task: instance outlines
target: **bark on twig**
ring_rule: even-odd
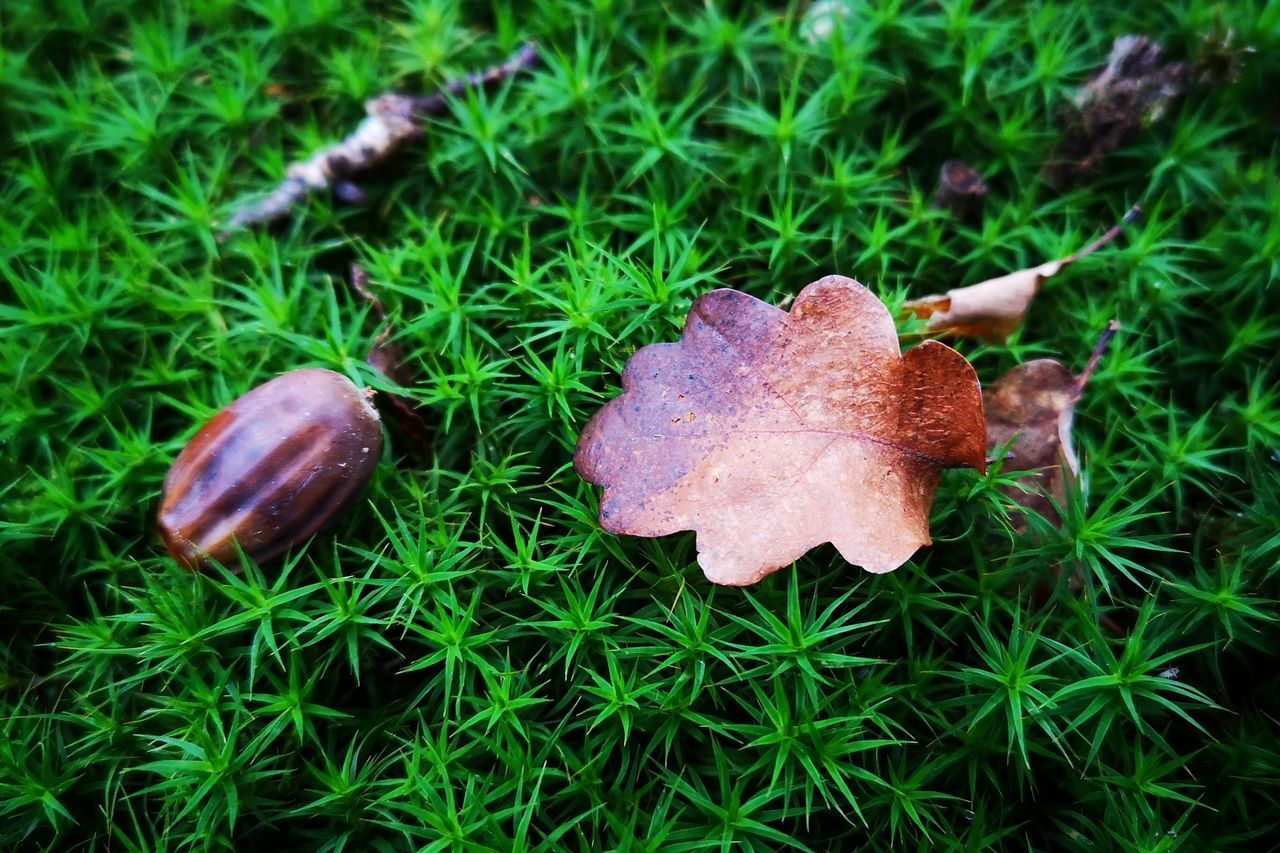
[[[1119,322],[1113,318],[1100,336],[1095,346],[1094,350],[1084,371],[1076,377],[1077,395],[1081,396],[1090,379],[1109,348],[1112,341],[1120,328]]]
[[[221,237],[239,229],[272,222],[286,217],[311,194],[328,189],[344,201],[359,202],[365,195],[351,177],[387,159],[404,143],[421,138],[424,134],[424,118],[444,112],[450,99],[472,88],[480,88],[507,79],[537,64],[539,56],[533,43],[526,43],[515,55],[502,64],[448,83],[435,93],[427,95],[384,94],[365,102],[366,117],[354,132],[338,143],[321,149],[305,160],[293,163],[287,170],[285,180],[263,198],[243,208],[229,218]]]

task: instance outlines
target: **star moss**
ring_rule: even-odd
[[[1280,15],[1277,4],[865,3],[835,3],[834,32],[818,42],[806,7],[559,0],[345,4],[322,0],[193,3],[55,0],[6,4],[0,54],[0,203],[0,847],[20,849],[730,849],[1224,849],[1256,846],[1280,832],[1280,625],[1280,480],[1277,476],[1280,213],[1274,119]],[[596,523],[599,495],[569,467],[575,438],[637,347],[673,338],[694,296],[727,285],[776,304],[822,273],[853,275],[892,305],[1065,255],[1092,239],[1135,202],[1146,214],[1116,244],[1047,284],[1007,346],[962,345],[985,383],[1031,357],[1055,357],[1078,371],[1108,319],[1124,326],[1077,411],[1075,436],[1086,476],[1062,509],[1063,526],[1013,534],[1005,491],[1018,474],[947,473],[930,521],[936,543],[894,573],[872,578],[822,548],[749,590],[713,589],[700,577],[690,535],[647,541],[610,537]],[[363,503],[334,529],[278,564],[193,577],[164,556],[153,521],[165,468],[202,422],[238,395],[286,369],[319,365],[373,383],[362,362],[378,323],[342,283],[349,262],[361,261],[391,313],[435,431],[429,458],[410,458],[395,433]],[[352,131],[367,96],[421,90],[504,58],[527,37],[541,45],[545,67],[498,89],[460,96],[390,168],[366,179],[364,208],[315,198],[278,231],[215,236],[239,203],[279,181],[288,163]],[[1072,189],[1051,188],[1041,170],[1057,144],[1054,114],[1105,59],[1114,36],[1139,31],[1192,60],[1206,35],[1230,31],[1247,53],[1235,83],[1199,87]],[[980,219],[961,224],[929,205],[943,161],[972,163],[990,186]]]

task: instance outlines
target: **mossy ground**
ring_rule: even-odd
[[[1263,3],[850,3],[843,33],[817,46],[804,39],[804,7],[565,0],[493,3],[265,0],[199,2],[7,2],[2,12],[0,201],[0,846],[15,849],[855,849],[1253,849],[1280,834],[1280,484],[1278,115],[1280,5]],[[690,535],[651,541],[606,536],[595,522],[598,496],[569,467],[575,437],[639,345],[673,338],[693,296],[720,284],[779,301],[826,272],[854,275],[892,304],[1070,253],[1138,202],[1146,215],[1113,245],[1049,282],[1009,345],[962,347],[988,383],[1020,360],[1050,355],[1079,370],[1109,318],[1124,325],[1076,416],[1086,487],[1069,499],[1063,530],[1012,534],[1000,488],[1009,474],[947,473],[932,518],[936,543],[892,575],[871,577],[822,548],[749,590],[710,588],[697,569]],[[435,430],[428,460],[409,459],[395,437],[362,504],[285,564],[196,578],[177,567],[159,547],[152,521],[165,468],[205,418],[246,390],[290,367],[326,366],[370,382],[362,360],[378,326],[343,283],[349,262],[361,261],[393,313]],[[359,210],[317,199],[281,231],[214,238],[237,200],[268,188],[291,160],[354,129],[364,98],[388,89],[425,90],[462,71],[497,62],[527,37],[538,40],[547,66],[507,88],[458,100],[421,143],[365,183],[372,203]],[[1115,154],[1096,178],[1063,192],[1039,177],[1055,143],[1054,114],[1124,32],[1148,33],[1180,59],[1226,29],[1254,49],[1235,84],[1196,88],[1173,114]],[[992,187],[980,224],[961,225],[928,205],[940,164],[954,156],[976,165]],[[1033,595],[1058,565],[1083,578],[1083,589]]]

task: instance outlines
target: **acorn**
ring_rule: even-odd
[[[210,420],[180,453],[165,479],[158,524],[167,549],[180,564],[195,570],[211,562],[233,566],[239,549],[256,562],[267,562],[331,524],[352,504],[369,480],[381,454],[383,438],[381,420],[370,399],[372,392],[360,389],[346,377],[326,369],[298,369],[276,377],[239,397]]]

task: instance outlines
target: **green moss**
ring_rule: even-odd
[[[1229,849],[1280,833],[1280,626],[1277,333],[1280,217],[1274,107],[1280,20],[1276,4],[1154,4],[849,3],[838,37],[811,45],[801,5],[771,9],[575,0],[342,4],[321,0],[191,3],[9,3],[0,21],[0,150],[0,642],[0,846],[24,849],[413,849],[977,848]],[[1053,356],[1078,370],[1109,318],[1124,326],[1076,415],[1085,486],[1064,507],[1065,528],[1016,537],[1007,523],[1002,474],[947,473],[931,520],[936,543],[891,576],[869,577],[822,548],[749,591],[710,588],[695,565],[691,537],[618,540],[595,524],[598,497],[568,466],[576,436],[637,346],[674,337],[693,296],[722,284],[777,302],[830,271],[856,276],[892,304],[1064,255],[1087,242],[1137,201],[1147,213],[1114,244],[1050,281],[1008,346],[963,346],[986,382],[1028,357]],[[324,365],[369,382],[361,361],[378,328],[342,281],[351,260],[363,262],[401,329],[435,431],[431,459],[413,460],[394,442],[361,507],[282,566],[193,578],[164,557],[152,524],[166,466],[212,412],[282,369]],[[527,36],[542,45],[546,67],[504,89],[460,98],[420,144],[365,183],[372,203],[359,210],[316,199],[279,232],[214,236],[236,203],[278,181],[287,162],[354,129],[364,96],[431,88],[447,77],[500,60]],[[1038,177],[1055,144],[1054,112],[1126,32],[1146,32],[1185,57],[1216,27],[1254,47],[1236,84],[1194,89],[1175,112],[1115,154],[1094,181],[1064,193]],[[939,166],[952,156],[974,164],[991,185],[981,223],[960,226],[928,205]]]

